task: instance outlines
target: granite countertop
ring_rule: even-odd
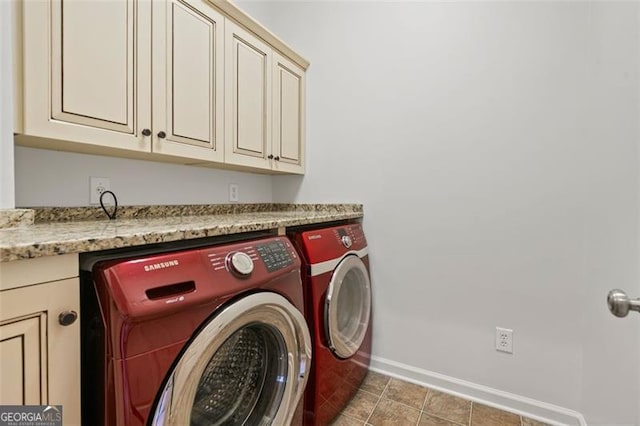
[[[35,224],[0,230],[0,262],[71,253],[77,253],[132,246],[265,230],[319,223],[363,218],[363,207],[358,204],[240,204],[236,205],[192,206],[151,206],[119,208],[117,220],[95,219],[105,215],[97,208],[53,208],[35,209]]]

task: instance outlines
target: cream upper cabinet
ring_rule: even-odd
[[[305,112],[304,108],[305,102],[305,74],[304,70],[291,61],[274,52],[273,67],[273,122],[272,153],[274,157],[273,168],[278,171],[303,174],[304,170],[304,138]]]
[[[227,22],[226,27],[226,95],[226,130],[225,163],[290,173],[304,173],[304,98],[305,82],[303,69],[277,52],[247,31],[231,22]]]
[[[127,0],[96,2],[52,0],[50,1],[23,1],[23,51],[24,93],[23,130],[28,135],[136,151],[150,151],[151,139],[142,135],[142,130],[151,126],[150,92],[151,88],[151,46],[148,34],[150,30],[150,3]]]
[[[154,130],[152,152],[208,161],[223,162],[224,136],[224,17],[204,0],[170,0],[153,4],[153,116]]]
[[[41,258],[0,264],[0,372],[2,376],[0,383],[0,405],[63,405],[63,425],[80,425],[80,320],[61,324],[60,313],[80,313],[79,298],[78,262],[76,255],[66,255],[53,258]]]
[[[225,163],[261,168],[270,168],[271,161],[267,158],[270,154],[271,142],[271,80],[272,70],[271,66],[272,56],[270,47],[242,28],[229,21],[226,26],[225,52],[226,74],[228,80],[226,86],[226,130]]]
[[[29,146],[203,165],[229,165],[243,169],[282,173],[304,173],[304,96],[306,61],[228,0],[121,0],[99,1],[58,0],[36,1],[24,0],[16,17],[22,36],[16,45],[18,69],[23,90],[18,92],[17,142]]]

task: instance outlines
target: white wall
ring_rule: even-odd
[[[274,200],[285,202],[362,202],[365,206],[365,225],[372,252],[374,296],[375,356],[583,412],[591,424],[638,424],[638,318],[614,319],[606,310],[604,298],[610,287],[622,287],[638,297],[638,245],[639,33],[638,4],[564,2],[270,2],[267,9],[263,3],[241,2],[242,6],[312,61],[308,76],[308,160],[306,177],[274,177]],[[495,326],[514,328],[514,355],[504,355],[493,350]]]
[[[48,206],[78,206],[89,205],[89,176],[110,177],[111,190],[118,196],[119,205],[190,204],[228,203],[228,183],[235,183],[239,184],[239,203],[258,202],[272,202],[271,176],[190,166],[61,152],[23,147],[16,147],[15,153],[16,173],[16,205],[23,207]]]
[[[12,113],[13,103],[13,85],[12,72],[13,68],[12,57],[12,47],[11,3],[7,1],[0,1],[0,209],[14,209],[14,171],[13,134],[13,117]]]

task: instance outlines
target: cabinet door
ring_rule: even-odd
[[[226,69],[225,98],[226,105],[225,130],[225,163],[267,169],[271,168],[269,157],[271,145],[271,59],[271,49],[254,35],[227,20],[225,27],[225,65]]]
[[[68,326],[59,325],[58,316],[61,312],[73,310],[79,313],[79,282],[76,278],[0,291],[0,363],[2,374],[0,389],[0,404],[24,404],[63,405],[63,424],[80,425],[80,337],[79,320]]]
[[[0,383],[0,400],[1,404],[22,405],[40,405],[47,400],[47,367],[46,360],[47,350],[46,331],[47,315],[43,312],[38,312],[28,316],[14,319],[0,323],[0,369],[2,376]]]
[[[224,81],[224,18],[204,0],[168,0],[154,4],[153,13],[153,114],[154,132],[152,150],[158,153],[204,160],[223,161]],[[166,137],[158,137],[159,132],[164,132]]]
[[[135,0],[117,0],[94,2],[68,0],[24,1],[24,131],[31,135],[122,149],[141,151],[150,151],[150,138],[141,135],[142,128],[150,128],[151,40],[151,2]]]
[[[273,128],[272,153],[276,159],[273,163],[273,169],[284,172],[304,174],[304,127],[305,113],[304,108],[305,80],[304,71],[297,65],[275,52],[273,56]]]

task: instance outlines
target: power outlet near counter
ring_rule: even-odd
[[[239,185],[234,183],[230,183],[232,184],[229,184],[229,201],[232,202],[238,202],[239,200]]]
[[[105,177],[90,177],[90,204],[100,204],[100,197],[103,192],[110,190],[110,179]]]

